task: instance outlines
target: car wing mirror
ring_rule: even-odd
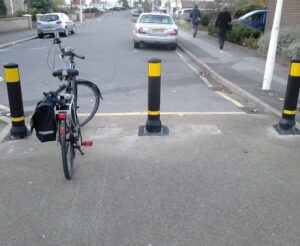
[[[134,17],[132,20],[131,18],[131,22],[136,23],[137,21]]]

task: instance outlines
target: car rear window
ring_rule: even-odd
[[[190,9],[186,10],[183,11],[184,14],[188,14],[192,12],[192,10]]]
[[[57,15],[44,15],[40,17],[41,22],[42,21],[46,21],[50,22],[51,21],[55,21],[59,19],[59,16]]]
[[[145,15],[141,16],[141,17],[139,21],[141,23],[147,23],[164,24],[172,24],[174,23],[173,19],[169,16],[161,15]]]

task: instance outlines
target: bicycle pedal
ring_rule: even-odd
[[[82,145],[82,146],[87,147],[92,147],[93,145],[93,141],[89,140],[87,140],[83,142]]]

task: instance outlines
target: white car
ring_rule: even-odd
[[[70,33],[75,33],[75,23],[71,20],[69,18],[66,14],[62,13],[49,13],[41,16],[37,24],[37,34],[39,38],[43,38],[45,35],[49,34],[53,34],[57,32],[61,35],[66,36]]]
[[[134,27],[133,33],[134,39],[134,48],[139,48],[143,44],[158,44],[171,46],[170,47],[175,50],[177,47],[178,29],[173,19],[169,14],[157,13],[142,13],[139,17]]]
[[[132,17],[133,16],[139,16],[140,14],[140,10],[135,8],[131,10]]]

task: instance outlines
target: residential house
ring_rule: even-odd
[[[289,27],[287,26],[296,27],[300,27],[300,0],[284,0],[283,2],[283,6],[280,25],[282,29],[282,27]],[[277,0],[268,0],[268,10],[267,21],[265,30],[269,32],[272,28],[274,16]]]

